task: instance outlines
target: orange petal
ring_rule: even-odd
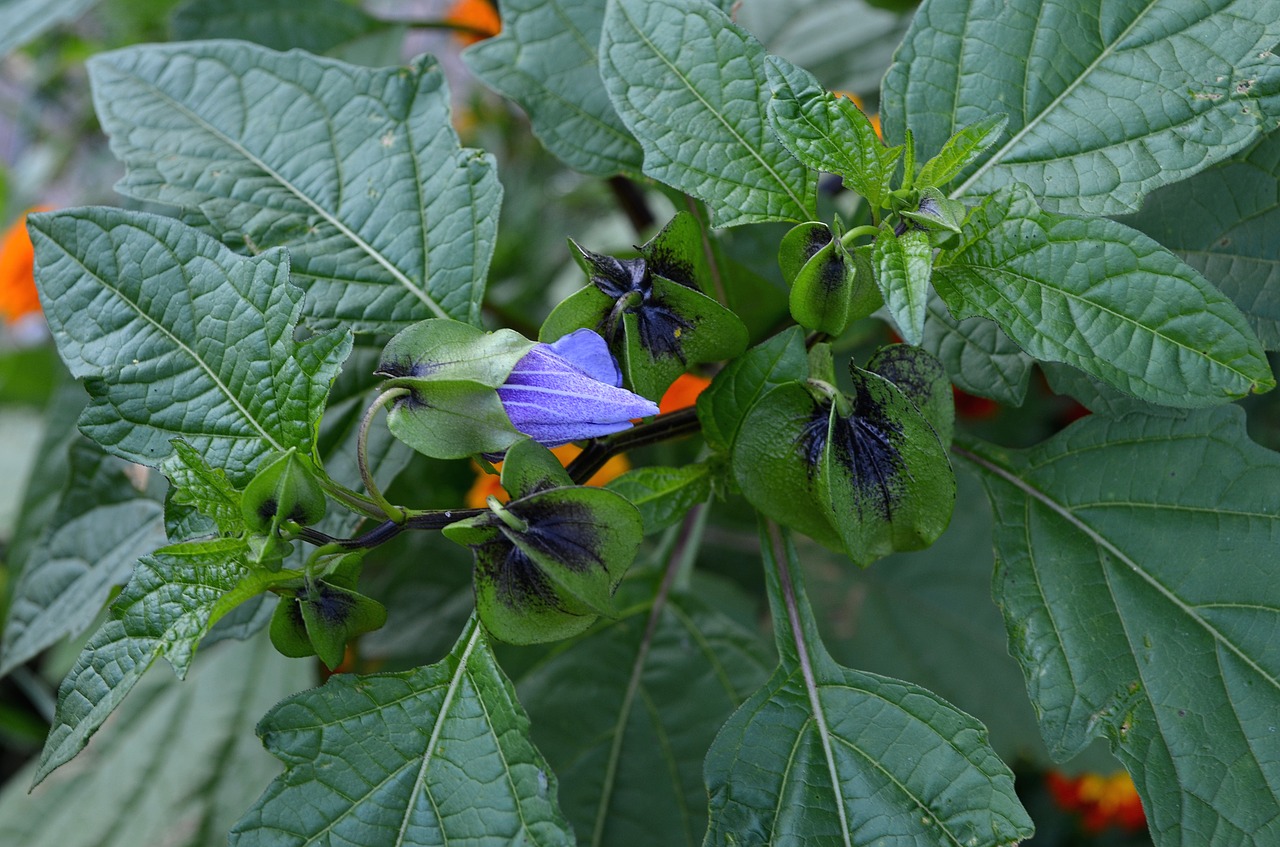
[[[33,275],[34,257],[33,246],[26,228],[26,217],[29,213],[48,210],[44,207],[36,207],[27,211],[12,224],[0,240],[0,315],[11,324],[24,316],[41,310]]]
[[[455,31],[455,38],[464,45],[469,45],[499,34],[501,27],[501,20],[496,8],[489,0],[455,0],[446,13],[445,22],[470,29]]]
[[[666,413],[693,406],[701,392],[710,385],[711,380],[691,373],[684,373],[665,392],[659,403],[659,413]]]

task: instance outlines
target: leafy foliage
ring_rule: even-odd
[[[160,36],[152,20],[175,3],[114,5],[92,26],[52,35],[12,63],[32,74],[43,113],[91,102],[125,171],[120,190],[148,211],[87,207],[30,216],[36,269],[19,223],[0,249],[0,298],[39,296],[58,355],[84,386],[55,391],[53,346],[0,356],[0,421],[48,419],[13,539],[0,517],[0,583],[7,612],[0,659],[0,741],[34,737],[43,708],[53,727],[35,766],[36,800],[0,793],[0,832],[34,844],[57,842],[82,794],[101,822],[68,838],[200,845],[232,844],[895,844],[1005,847],[1031,836],[1036,780],[1015,789],[1005,757],[1035,770],[1104,739],[1137,783],[1156,846],[1270,845],[1280,813],[1273,717],[1280,707],[1273,499],[1280,459],[1246,435],[1240,397],[1258,442],[1278,442],[1267,349],[1277,345],[1272,222],[1280,176],[1280,25],[1263,1],[929,0],[910,20],[856,0],[503,2],[502,31],[453,57],[366,68],[423,40],[449,51],[479,32],[460,22],[489,0],[456,3],[444,19],[380,20],[375,5],[184,0],[171,18],[179,37],[246,38],[128,46],[90,58],[87,83],[62,72],[87,52]],[[28,38],[74,4],[0,0],[20,24],[0,47]],[[463,78],[451,97],[441,68],[465,68],[524,109],[528,122]],[[61,769],[115,713],[95,767]],[[0,204],[36,179],[17,167],[0,175]],[[104,768],[118,769],[125,800],[112,808]],[[257,729],[281,774],[244,729],[279,697]],[[143,674],[163,656],[186,683]],[[87,143],[63,159],[96,174]],[[332,672],[323,687],[299,693],[322,663]],[[55,700],[41,686],[69,670]]]
[[[1029,451],[1004,451],[980,444],[968,456],[982,475],[996,513],[997,572],[996,595],[1005,613],[1011,650],[1023,669],[1046,743],[1058,758],[1075,754],[1093,737],[1105,737],[1134,776],[1154,832],[1166,843],[1266,843],[1276,837],[1276,762],[1269,754],[1280,690],[1272,633],[1280,614],[1271,567],[1275,560],[1269,536],[1277,517],[1265,506],[1280,466],[1280,457],[1248,441],[1239,411],[1221,408],[1177,419],[1131,415],[1116,421],[1087,420]]]
[[[426,845],[453,842],[519,841],[536,845],[571,845],[572,834],[557,807],[556,779],[527,737],[528,720],[510,684],[497,665],[478,621],[473,617],[448,657],[435,665],[400,674],[363,677],[333,676],[325,687],[290,697],[271,710],[258,728],[268,749],[286,763],[286,769],[233,830],[229,843],[235,847],[259,844],[301,844],[329,841]],[[460,779],[473,787],[464,793],[453,789]],[[372,716],[381,730],[371,736],[367,723]]]

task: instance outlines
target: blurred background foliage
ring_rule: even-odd
[[[470,77],[458,54],[500,25],[489,0],[329,0],[307,4],[273,0],[0,0],[0,224],[10,231],[0,248],[0,566],[0,610],[24,564],[72,510],[64,491],[72,484],[107,486],[124,498],[161,499],[163,489],[141,469],[85,457],[93,448],[73,430],[84,395],[63,372],[32,296],[31,257],[21,218],[29,208],[129,204],[111,190],[122,174],[95,119],[83,61],[92,54],[133,43],[218,37],[250,39],[276,49],[301,48],[368,65],[396,64],[423,52],[438,56],[450,79],[456,126],[465,144],[494,153],[506,193],[484,315],[489,326],[510,326],[532,337],[551,307],[585,282],[566,245],[567,236],[595,252],[625,256],[687,203],[658,185],[584,176],[569,170],[537,144],[522,113]],[[14,668],[0,684],[0,844],[214,845],[278,770],[251,730],[272,702],[320,680],[320,665],[278,656],[259,637],[213,646],[181,686],[164,669],[153,672],[81,758],[29,795],[23,767],[43,742],[59,682],[78,651],[84,630]],[[1062,766],[1048,761],[991,595],[991,513],[975,479],[960,469],[960,495],[948,535],[932,550],[894,556],[863,572],[812,544],[801,551],[827,644],[840,663],[921,683],[986,722],[997,751],[1015,768],[1024,801],[1038,824],[1035,846],[1148,844],[1131,784],[1103,748]],[[362,639],[341,670],[364,672],[409,668],[438,660],[448,649],[471,608],[470,554],[433,534],[407,533],[370,556],[368,592],[389,606],[391,625]],[[743,0],[734,6],[737,19],[772,51],[812,70],[827,87],[858,96],[869,114],[877,110],[879,83],[913,11],[910,0]],[[754,518],[738,497],[728,492],[706,509],[692,594],[754,633],[768,652]],[[788,303],[774,255],[783,227],[754,225],[719,234],[733,281],[727,297],[758,341],[786,324]],[[1009,447],[1035,444],[1087,412],[1037,373],[1024,406],[1011,409],[982,398],[957,395],[959,426]],[[473,465],[414,457],[389,494],[393,500],[433,509],[461,505],[493,482]],[[568,646],[499,649],[504,667],[520,689],[543,685],[540,669]],[[892,337],[883,323],[869,319],[845,332],[836,351],[861,362]],[[1248,401],[1253,438],[1280,448],[1280,403],[1262,396]],[[692,439],[645,449],[630,464],[682,465],[699,457],[700,441]],[[686,540],[653,535],[630,579],[649,580],[665,549]],[[180,733],[186,746],[211,751],[198,768],[165,759],[165,740]],[[852,196],[825,182],[824,203],[852,215]],[[360,393],[368,377],[349,365],[340,397]],[[686,380],[668,406],[689,405],[703,381]]]

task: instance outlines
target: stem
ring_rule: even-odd
[[[527,532],[529,528],[528,522],[520,518],[516,515],[505,508],[494,495],[489,495],[486,500],[487,505],[489,510],[496,515],[505,524],[511,529],[516,532],[523,533]]]
[[[878,226],[866,225],[861,225],[845,232],[841,237],[841,243],[846,247],[851,246],[854,241],[861,237],[874,237],[878,234],[879,230]]]
[[[363,483],[371,498],[382,510],[385,515],[397,523],[403,523],[406,516],[402,509],[390,503],[383,495],[372,476],[367,461],[367,448],[368,432],[373,418],[379,409],[389,402],[409,393],[409,389],[402,387],[393,387],[380,394],[367,409],[360,423],[357,442],[357,459],[359,470]]]
[[[321,487],[331,496],[358,514],[371,519],[380,519],[385,516],[376,503],[372,500],[357,493],[334,481],[327,476],[323,476],[320,480]]]
[[[633,182],[625,177],[615,175],[606,181],[620,207],[626,215],[638,237],[643,237],[656,220],[644,194]]]
[[[689,407],[655,417],[650,423],[638,425],[630,429],[614,435],[592,440],[582,452],[566,467],[575,484],[582,484],[599,470],[613,455],[643,446],[698,432],[700,428],[695,407]]]

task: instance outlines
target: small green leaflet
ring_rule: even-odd
[[[790,155],[770,131],[765,109],[771,96],[765,73],[765,52],[758,42],[708,0],[609,0],[600,45],[601,75],[617,112],[644,149],[644,173],[708,203],[715,227],[777,220],[803,221],[815,218],[816,176]]]
[[[288,283],[289,259],[281,250],[250,258],[240,257],[212,239],[170,218],[101,207],[31,216],[29,225],[36,251],[37,279],[49,324],[72,374],[83,379],[93,401],[80,420],[81,430],[119,457],[154,467],[173,454],[171,439],[181,436],[212,465],[223,468],[233,483],[244,483],[261,456],[293,446],[307,451],[330,384],[351,347],[350,333],[333,331],[297,343],[293,335],[302,307],[302,291]]]
[[[1182,180],[1241,149],[1275,126],[1280,114],[1280,59],[1270,51],[1280,40],[1280,20],[1270,3],[1246,0],[1201,3],[1184,0],[1114,3],[1103,0],[939,0],[922,5],[883,82],[882,112],[886,137],[897,142],[910,127],[922,152],[939,151],[954,132],[998,112],[1010,115],[1004,142],[964,170],[956,194],[980,196],[1014,182],[1026,183],[1052,210],[1068,213],[1112,215],[1136,211],[1147,191]]]
[[[923,336],[933,252],[927,232],[911,228],[899,236],[889,231],[882,231],[873,244],[872,257],[878,282],[888,310],[893,317],[903,339],[912,345],[920,345]]]
[[[999,114],[989,116],[971,125],[958,130],[943,146],[939,153],[925,163],[918,174],[913,176],[913,185],[919,187],[936,187],[945,186],[1002,136],[1008,123],[1007,115]]]
[[[804,334],[801,328],[793,327],[779,333],[732,361],[713,379],[712,383],[697,399],[697,413],[708,445],[719,452],[728,452],[734,444],[743,419],[758,400],[770,391],[786,383],[805,378],[808,373]]]
[[[1226,407],[1192,412],[1181,419],[1131,414],[1119,419],[1089,416],[1040,446],[1017,452],[979,443],[959,453],[980,472],[995,510],[997,570],[993,586],[1009,632],[1010,651],[1021,664],[1045,741],[1057,759],[1070,758],[1094,738],[1104,737],[1134,777],[1157,845],[1280,844],[1280,761],[1275,754],[1280,698],[1280,591],[1275,540],[1280,531],[1274,493],[1280,489],[1280,456],[1248,440],[1243,410]]]
[[[275,245],[289,247],[294,281],[306,289],[308,317],[361,331],[392,332],[404,324],[434,316],[477,323],[502,195],[491,156],[461,147],[451,124],[444,76],[431,59],[418,59],[405,68],[370,69],[296,52],[282,54],[243,42],[213,41],[137,47],[97,55],[88,61],[96,108],[116,155],[129,167],[117,190],[140,199],[199,211],[216,237],[256,254]]]
[[[933,284],[956,318],[979,316],[995,319],[1018,345],[1037,359],[1068,363],[1146,401],[1181,407],[1209,407],[1276,385],[1261,347],[1242,314],[1218,290],[1156,242],[1112,220],[1068,217],[1042,211],[1025,187],[1015,186],[993,194],[971,213],[961,235],[961,245],[940,255],[933,271]]]
[[[646,466],[629,471],[607,483],[606,488],[623,496],[638,509],[642,517],[645,535],[656,533],[681,521],[692,507],[707,500],[712,492],[712,476],[707,463],[698,463],[679,467]]]
[[[391,844],[408,847],[461,843],[573,845],[572,833],[557,806],[557,779],[528,738],[529,721],[494,658],[477,619],[473,615],[450,654],[437,664],[399,673],[366,676],[336,675],[320,688],[292,696],[276,706],[258,725],[265,746],[285,763],[286,773],[276,779],[230,833],[231,847],[256,847],[316,844]]]
[[[223,615],[283,577],[251,566],[247,545],[239,538],[218,541],[170,546],[140,559],[125,590],[112,607],[110,618],[90,639],[59,689],[57,711],[34,778],[35,784],[77,754],[153,663],[165,657],[181,679],[185,676],[200,641]]]
[[[990,747],[982,724],[916,685],[842,667],[831,658],[821,640],[799,576],[799,565],[791,539],[775,529],[761,536],[780,665],[766,685],[749,698],[722,729],[707,756],[705,768],[712,818],[704,845],[729,847],[749,832],[757,844],[822,843],[848,847],[874,843],[939,844],[954,847],[990,847],[1012,844],[1031,835],[1033,828],[1014,791],[1012,774]]]
[[[518,103],[529,115],[534,133],[550,151],[571,167],[586,174],[606,176],[618,173],[640,174],[642,150],[618,116],[601,81],[597,52],[606,2],[567,2],[563,0],[506,0],[502,5],[503,26],[499,35],[474,45],[463,53],[464,64],[484,83]]]
[[[827,92],[810,73],[776,56],[768,56],[766,68],[773,96],[768,105],[768,118],[779,139],[793,155],[811,169],[838,174],[847,187],[866,198],[872,206],[877,208],[885,206],[902,148],[886,148],[869,120],[850,99]]]

